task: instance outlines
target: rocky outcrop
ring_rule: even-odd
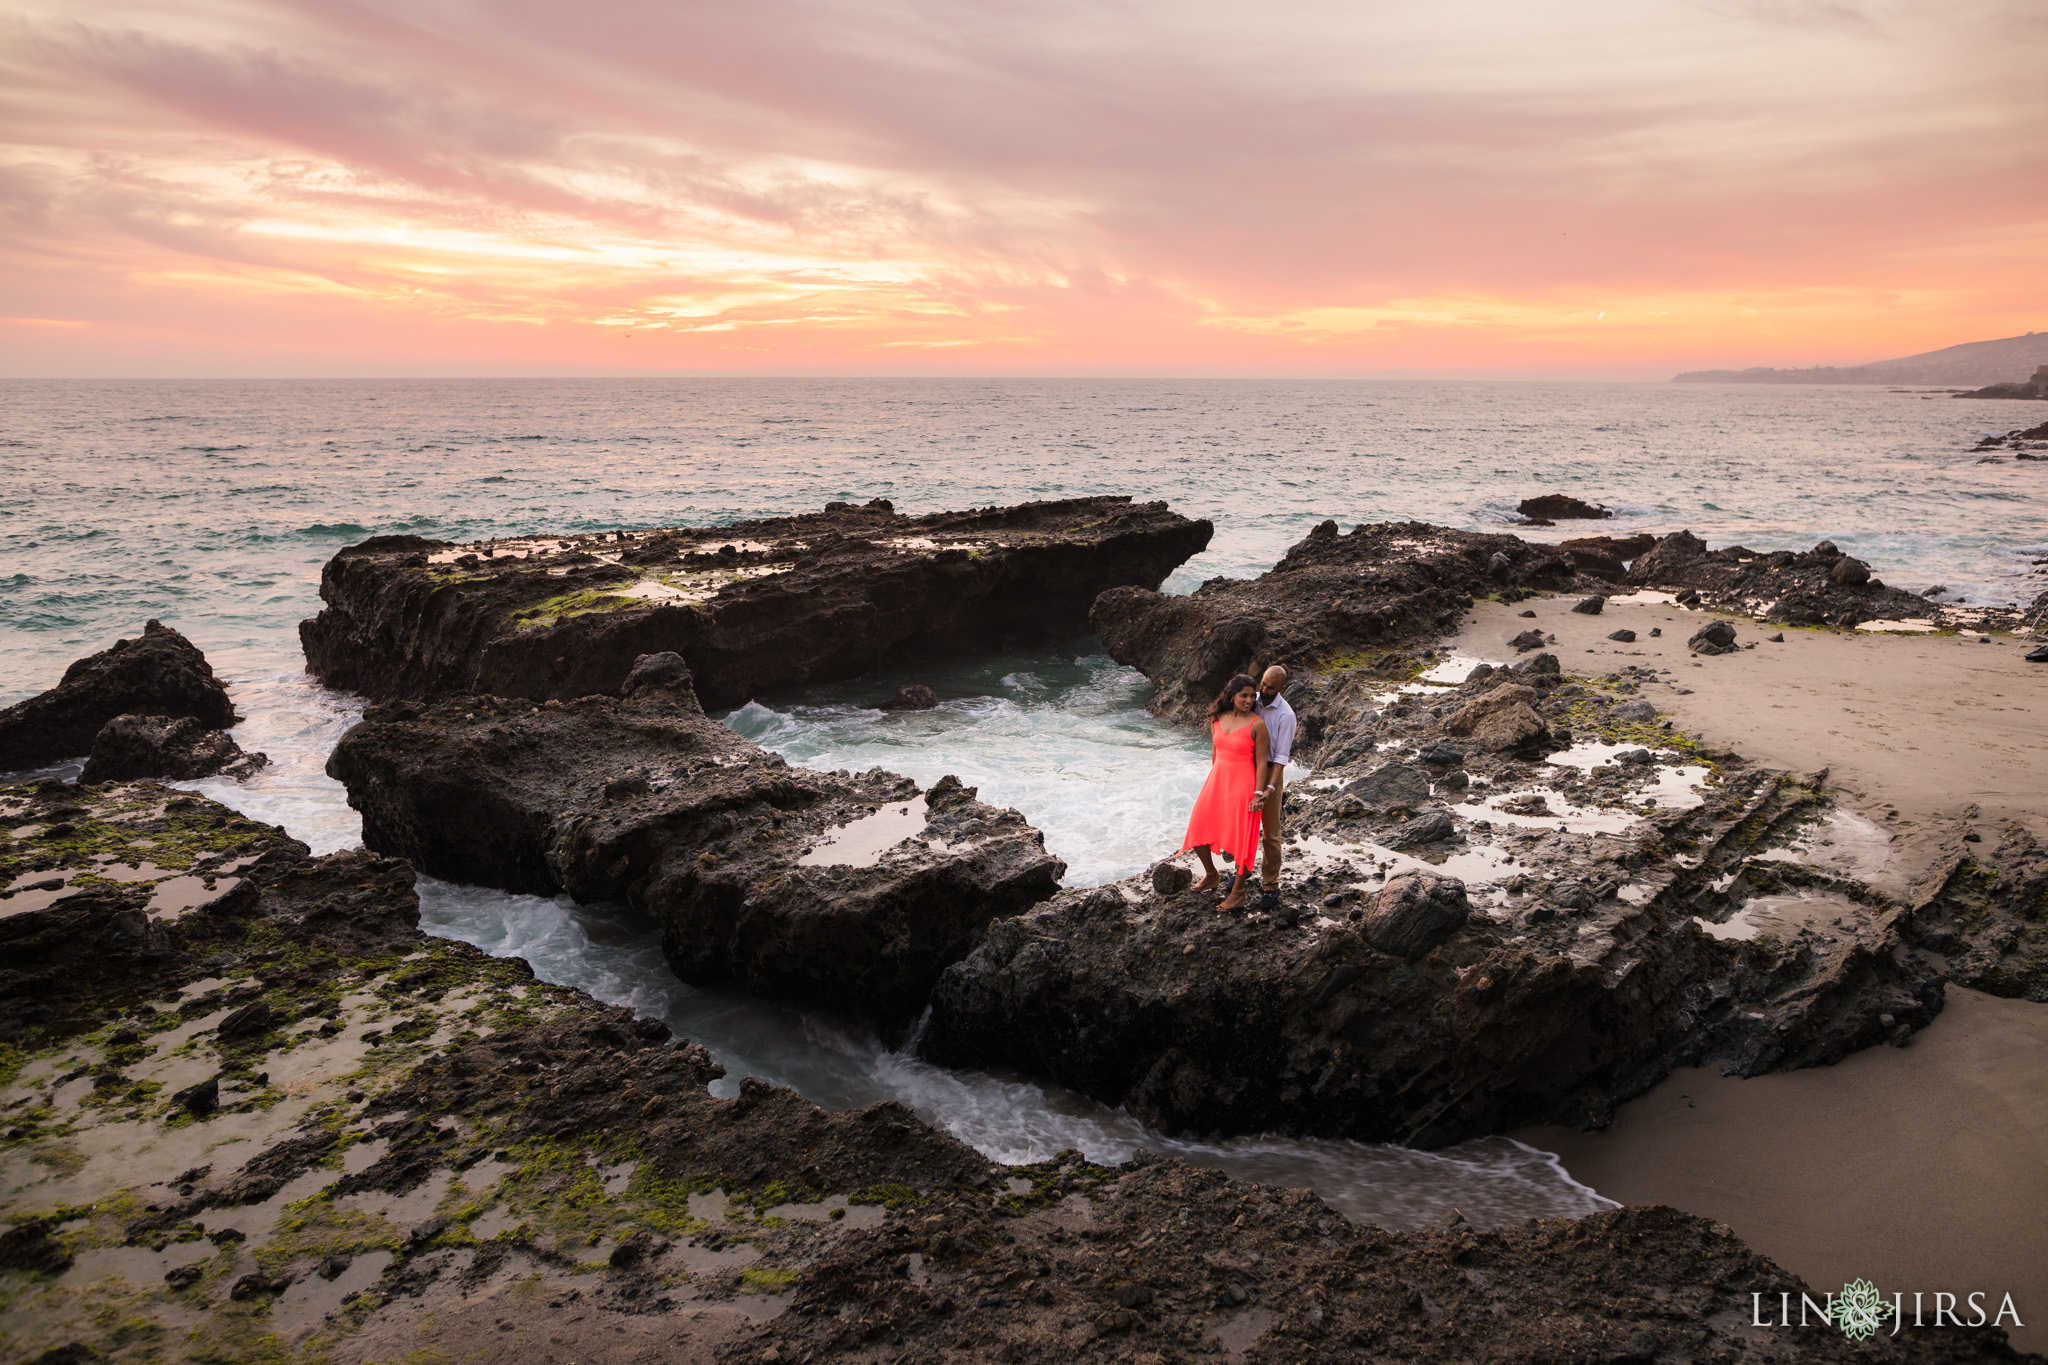
[[[1120,588],[1102,594],[1089,617],[1112,657],[1145,673],[1157,687],[1153,710],[1184,720],[1199,716],[1231,675],[1281,662],[1298,676],[1388,664],[1398,674],[1412,661],[1391,655],[1452,625],[1474,596],[1521,588],[1568,589],[1579,573],[1570,557],[1553,547],[1530,544],[1510,535],[1485,535],[1414,523],[1361,524],[1345,535],[1328,520],[1289,550],[1282,562],[1254,581],[1211,579],[1191,595],[1170,597],[1141,588]],[[1312,743],[1316,720],[1305,714],[1303,739]]]
[[[853,677],[954,655],[1062,645],[1088,632],[1088,608],[1100,591],[1123,584],[1151,588],[1209,542],[1211,525],[1121,497],[1096,497],[915,517],[898,514],[886,501],[723,527],[663,529],[458,546],[411,537],[380,537],[340,551],[322,571],[322,613],[300,625],[309,669],[325,683],[380,699],[429,699],[464,692],[544,700],[613,691],[635,656],[672,650],[689,662],[705,705],[730,708],[766,691]]]
[[[2034,373],[2026,380],[2014,382],[1995,383],[1983,388],[1955,395],[1964,398],[2015,399],[2048,399],[2048,364],[2037,366]]]
[[[939,971],[974,948],[987,924],[1053,895],[1065,868],[1018,813],[984,805],[954,778],[921,792],[911,780],[878,769],[853,777],[798,770],[704,716],[677,661],[659,686],[645,681],[652,667],[636,668],[633,695],[544,703],[489,697],[379,704],[343,737],[327,765],[363,816],[365,844],[452,880],[593,902],[626,900],[660,919],[667,961],[686,982],[736,980],[759,994],[823,1004],[891,1022],[916,1014]]]
[[[1016,1362],[1068,1360],[1086,1349],[1181,1359],[1250,1347],[1260,1361],[1502,1359],[1859,1361],[1869,1353],[1827,1324],[1759,1332],[1736,1309],[1810,1289],[1706,1220],[1652,1207],[1486,1228],[1456,1215],[1414,1232],[1352,1225],[1308,1191],[1273,1189],[1146,1153],[1109,1167],[1068,1152],[1034,1165],[1002,1168],[894,1101],[833,1113],[750,1076],[727,1098],[707,1088],[724,1073],[703,1046],[670,1038],[665,1024],[535,979],[525,963],[419,933],[411,869],[363,851],[321,857],[210,802],[150,787],[1,790],[0,857],[52,871],[95,865],[141,841],[192,850],[195,870],[245,860],[235,893],[172,918],[144,912],[148,888],[85,887],[62,904],[0,916],[0,1038],[12,1048],[0,1084],[15,1175],[0,1196],[5,1291],[37,1306],[8,1320],[10,1359],[120,1359],[139,1341],[204,1342],[210,1359],[276,1359],[282,1332],[306,1359],[443,1358],[512,1365],[556,1355],[602,1365],[657,1358],[689,1365],[872,1361],[876,1356]],[[1910,1330],[1882,1341],[1887,1360],[2015,1359],[1995,1329]],[[124,910],[146,918],[148,935],[115,928]]]
[[[1590,503],[1567,495],[1551,494],[1521,500],[1516,511],[1532,525],[1549,525],[1558,520],[1588,520],[1611,519],[1614,513],[1604,506]]]
[[[1762,619],[1788,624],[1854,626],[1864,621],[1928,618],[1935,610],[1925,600],[1874,579],[1867,564],[1841,552],[1832,542],[1822,541],[1808,552],[1750,550],[1738,545],[1710,551],[1702,540],[1685,530],[1661,538],[1631,563],[1626,580],[1632,585],[1679,593],[1696,593],[1703,605],[1738,610]]]
[[[1904,927],[1909,942],[1944,955],[1950,980],[1996,995],[2048,1004],[2048,854],[2024,825],[2014,823],[1997,832],[1997,843],[1986,845],[1981,834],[1966,820],[1953,834],[1912,898],[1912,911]]]
[[[71,663],[55,688],[0,711],[0,772],[19,772],[87,754],[103,725],[120,715],[188,717],[207,729],[225,729],[237,721],[226,688],[214,675],[203,654],[177,631],[150,619],[140,638],[118,640],[111,648]]]
[[[1761,854],[1787,840],[1822,799],[1812,786],[1720,758],[1718,773],[1672,745],[1672,733],[1642,718],[1625,676],[1602,686],[1533,669],[1493,671],[1434,700],[1404,696],[1356,715],[1360,746],[1339,735],[1314,787],[1293,791],[1281,915],[1218,916],[1214,897],[1159,875],[1060,897],[991,929],[984,944],[940,979],[921,1050],[942,1065],[1014,1065],[1047,1075],[1169,1132],[1291,1132],[1432,1146],[1543,1121],[1593,1126],[1678,1066],[1717,1062],[1739,1075],[1830,1063],[1859,1048],[1902,1039],[1941,1009],[1942,983],[1932,966],[1900,949],[1901,906],[1832,872]],[[1450,724],[1501,697],[1495,716],[1526,710],[1549,731],[1645,746],[1592,768],[1529,762],[1456,737]],[[1809,903],[1826,916],[1770,935],[1739,927],[1752,903]]]
[[[226,731],[209,729],[190,717],[123,715],[110,720],[95,736],[80,779],[84,783],[146,779],[190,780],[220,775],[243,781],[268,764],[267,754],[245,752]]]

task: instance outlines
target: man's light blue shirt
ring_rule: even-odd
[[[1269,757],[1271,762],[1284,767],[1290,760],[1292,743],[1296,729],[1295,713],[1282,695],[1276,695],[1270,704],[1260,697],[1255,704],[1256,714],[1265,722],[1269,736]]]

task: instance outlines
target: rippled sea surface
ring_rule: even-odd
[[[1693,529],[1711,542],[1798,549],[1830,537],[1901,587],[1943,586],[1973,602],[2032,600],[2048,550],[2048,464],[1977,463],[1977,435],[2031,423],[2034,406],[1847,388],[1224,381],[606,381],[0,382],[0,705],[53,685],[68,662],[160,617],[203,647],[247,716],[236,737],[275,762],[251,784],[187,784],[289,830],[322,853],[356,844],[361,829],[322,763],[360,707],[303,676],[295,625],[316,610],[319,567],[336,549],[372,534],[405,531],[450,539],[738,520],[884,496],[908,513],[1106,492],[1160,500],[1217,523],[1211,548],[1168,581],[1182,591],[1211,576],[1257,574],[1316,523],[1411,518],[1476,529],[1500,528],[1520,497],[1563,491],[1618,509],[1602,531]],[[711,1047],[733,1074],[762,1074],[833,1106],[897,1096],[995,1156],[1020,1161],[1071,1146],[1116,1159],[1142,1141],[1269,1182],[1310,1185],[1355,1216],[1411,1227],[1456,1206],[1478,1221],[1583,1211],[1605,1204],[1543,1154],[1498,1138],[1439,1153],[1278,1138],[1171,1144],[1119,1114],[1024,1077],[938,1071],[835,1019],[678,984],[663,968],[653,934],[629,912],[425,881],[422,911],[431,930],[529,958],[541,973],[660,1016]],[[1040,825],[1075,885],[1122,877],[1173,848],[1206,764],[1199,741],[1145,715],[1146,682],[1081,640],[1069,652],[919,670],[944,700],[936,712],[887,717],[873,707],[911,674],[755,699],[727,722],[796,762],[827,768],[885,766],[927,782],[951,772]]]

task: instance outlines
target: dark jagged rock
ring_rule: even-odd
[[[1646,533],[1623,537],[1583,537],[1563,541],[1558,547],[1569,555],[1581,572],[1597,579],[1618,583],[1625,581],[1628,563],[1655,544],[1656,537]]]
[[[140,638],[118,640],[113,647],[70,664],[56,687],[0,711],[0,772],[22,771],[87,754],[101,728],[119,715],[189,717],[208,729],[226,729],[237,720],[226,689],[198,649],[177,631],[150,619]]]
[[[1541,648],[1547,641],[1543,631],[1532,629],[1520,633],[1508,641],[1519,653]]]
[[[1374,896],[1364,915],[1363,930],[1367,942],[1376,951],[1414,963],[1448,939],[1470,919],[1470,905],[1464,884],[1454,878],[1418,871],[1395,876]],[[1446,811],[1439,818],[1455,827]]]
[[[1694,653],[1712,656],[1733,653],[1738,649],[1736,631],[1730,623],[1724,620],[1714,620],[1703,625],[1688,639],[1688,647]]]
[[[1607,639],[1622,643],[1634,643],[1637,639],[1637,634],[1633,629],[1623,628],[1609,633]]]
[[[1941,976],[1900,944],[1901,905],[1814,867],[1757,856],[1809,821],[1820,795],[1777,774],[1727,767],[1689,809],[1640,804],[1676,758],[1668,753],[1584,770],[1540,767],[1478,749],[1466,753],[1470,790],[1445,790],[1465,866],[1493,868],[1487,881],[1466,888],[1414,863],[1446,852],[1403,842],[1410,817],[1395,801],[1368,807],[1348,773],[1373,759],[1328,760],[1319,771],[1338,783],[1297,790],[1288,830],[1299,838],[1282,880],[1291,902],[1325,907],[1296,928],[1266,916],[1218,917],[1212,896],[1141,879],[1061,896],[991,929],[984,944],[940,979],[920,1050],[941,1065],[1018,1065],[1050,1076],[1167,1132],[1293,1132],[1434,1146],[1541,1121],[1594,1127],[1676,1067],[1716,1062],[1738,1075],[1823,1064],[1927,1024],[1942,1005]],[[1548,726],[1566,713],[1607,743],[1642,733],[1644,722],[1612,714],[1630,699],[1567,679],[1542,692],[1492,675],[1455,690],[1468,707],[1498,692]],[[1710,936],[1700,928],[1791,886],[1815,889],[1828,914],[1815,928],[1771,939]],[[1379,714],[1375,732],[1385,748],[1438,744],[1458,707],[1414,708],[1400,701]],[[1581,804],[1626,817],[1578,834],[1557,829]]]
[[[921,793],[910,780],[878,769],[850,778],[795,769],[703,715],[685,680],[637,689],[629,699],[592,695],[567,704],[475,697],[429,705],[411,701],[380,704],[344,736],[327,765],[363,816],[365,844],[452,880],[593,902],[626,900],[659,918],[668,963],[686,981],[738,980],[759,994],[817,1002],[890,1021],[915,1014],[938,972],[973,948],[986,924],[1052,895],[1065,868],[1018,813],[989,807],[952,777]]]
[[[1545,524],[1557,520],[1585,520],[1612,519],[1612,510],[1566,495],[1551,494],[1522,500],[1517,506],[1517,512],[1535,524]]]
[[[1573,606],[1572,611],[1579,614],[1600,615],[1606,606],[1606,597],[1599,595],[1594,595],[1584,599]]]
[[[787,1311],[759,1328],[728,1359],[748,1365],[874,1361],[880,1340],[901,1359],[998,1362],[1250,1360],[1285,1365],[1470,1361],[1587,1363],[1789,1361],[1852,1365],[1876,1354],[1829,1323],[1780,1331],[1753,1328],[1737,1308],[1824,1300],[1712,1222],[1663,1207],[1614,1209],[1579,1220],[1532,1219],[1508,1229],[1480,1229],[1456,1212],[1412,1232],[1350,1224],[1311,1192],[1236,1183],[1219,1170],[1145,1154],[1109,1172],[1086,1166],[1076,1153],[1018,1171],[1035,1189],[1011,1208],[955,1197],[919,1210],[923,1218],[849,1236],[808,1268]],[[1880,1342],[1901,1361],[2017,1360],[1999,1328],[1908,1330]]]
[[[1734,545],[1711,551],[1691,532],[1681,531],[1664,537],[1631,564],[1627,580],[1631,585],[1675,592],[1682,604],[1714,606],[1788,624],[1853,626],[1865,621],[1929,617],[1929,604],[1912,594],[1886,586],[1870,576],[1869,566],[1844,554],[1825,540],[1809,552],[1758,552]]]
[[[694,679],[685,660],[672,650],[637,656],[621,687],[621,695],[630,697],[645,687],[690,687],[694,696]]]
[[[107,722],[94,738],[80,781],[88,783],[145,779],[187,780],[222,775],[242,781],[268,764],[267,754],[244,752],[228,732],[207,728],[193,718],[122,714]]]
[[[917,517],[899,515],[885,502],[723,527],[538,538],[465,547],[405,536],[379,537],[340,551],[322,571],[323,612],[300,625],[309,669],[325,683],[381,699],[429,699],[464,692],[549,700],[614,691],[636,656],[672,651],[687,660],[706,704],[734,707],[761,693],[956,655],[1064,644],[1087,632],[1087,609],[1099,592],[1118,585],[1154,586],[1209,542],[1211,525],[1123,497],[1095,497]]]
[[[1445,733],[1469,738],[1476,747],[1495,753],[1530,753],[1540,756],[1550,738],[1549,727],[1534,708],[1540,696],[1536,689],[1523,683],[1510,683],[1488,690],[1457,709],[1444,722]]]
[[[938,704],[938,697],[932,689],[921,684],[905,684],[879,709],[886,711],[918,711],[935,709]]]
[[[1157,687],[1153,710],[1183,720],[1199,716],[1230,675],[1281,662],[1303,680],[1311,672],[1331,673],[1364,667],[1405,670],[1409,661],[1394,658],[1395,647],[1450,627],[1472,597],[1514,587],[1567,589],[1578,574],[1570,558],[1554,547],[1533,545],[1510,535],[1485,535],[1414,523],[1361,524],[1345,535],[1327,520],[1294,546],[1274,569],[1254,580],[1211,579],[1191,595],[1170,597],[1141,588],[1118,588],[1101,595],[1089,617],[1112,657],[1145,673]],[[1302,716],[1304,749],[1311,747],[1319,720],[1311,708]],[[1313,691],[1298,680],[1291,700]]]
[[[1966,827],[1949,840],[1916,894],[1905,930],[1909,942],[1946,955],[1949,979],[1993,994],[2048,1004],[2048,854],[2022,824],[2006,826],[1988,857]]]

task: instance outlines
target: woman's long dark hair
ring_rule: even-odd
[[[1233,697],[1239,692],[1247,688],[1257,689],[1257,681],[1247,674],[1238,674],[1230,679],[1209,709],[1208,717],[1212,724],[1224,715],[1234,711]]]

